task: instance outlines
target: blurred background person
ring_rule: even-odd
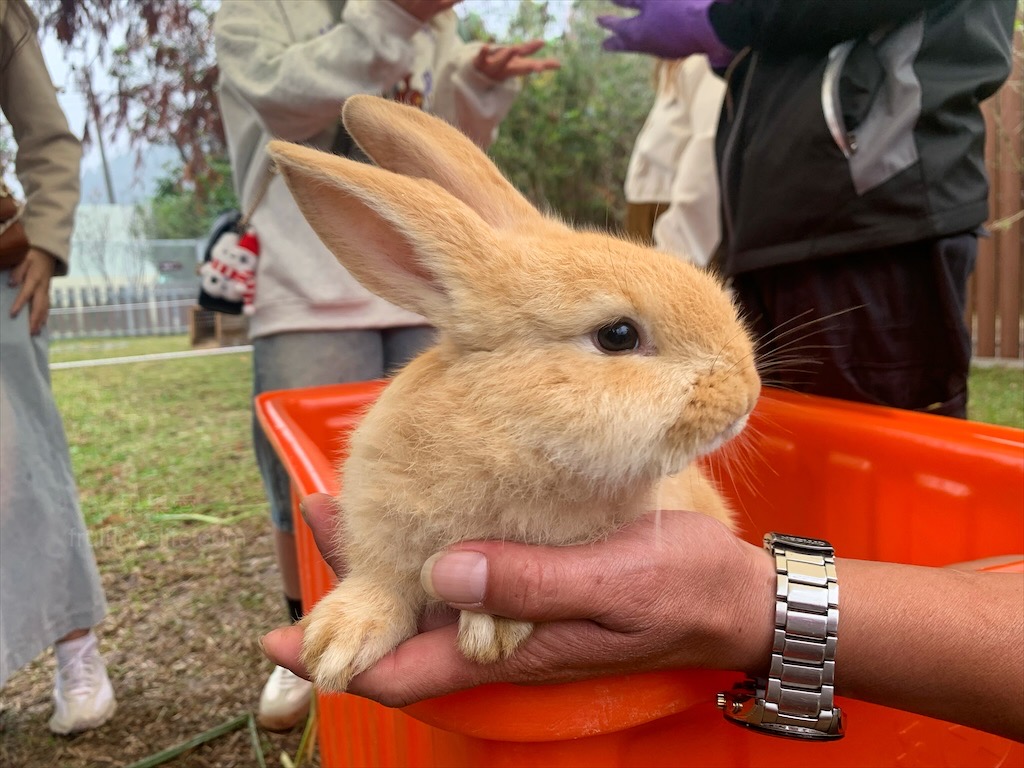
[[[53,643],[57,665],[50,730],[62,735],[98,727],[111,718],[116,710],[115,695],[92,628],[106,615],[107,607],[96,563],[80,508],[64,428],[51,391],[46,327],[51,277],[67,274],[71,232],[79,196],[80,142],[71,132],[60,106],[37,39],[38,22],[24,0],[0,1],[0,108],[16,140],[15,174],[27,197],[21,220],[28,243],[21,262],[0,272],[0,579],[0,687],[17,671]],[[5,176],[5,158],[0,156],[0,180]]]
[[[814,394],[965,418],[971,339],[964,318],[967,281],[976,261],[978,233],[988,217],[988,182],[984,161],[985,127],[979,104],[995,93],[1009,75],[1015,3],[1010,0],[864,0],[857,2],[758,0],[613,0],[637,14],[597,19],[610,33],[603,48],[674,58],[704,52],[719,72],[729,68],[727,94],[716,136],[723,233],[713,263],[731,284],[759,342],[765,382]]]
[[[628,166],[624,189],[627,202],[626,231],[635,237],[700,266],[708,264],[720,238],[719,208],[720,204],[714,148],[717,124],[726,85],[710,68],[706,55],[693,55],[684,59],[658,60],[655,67],[656,96],[655,101],[635,142]]]
[[[433,333],[424,320],[369,293],[339,265],[303,218],[282,180],[268,176],[266,146],[271,139],[283,139],[365,160],[338,121],[345,98],[358,93],[376,94],[424,109],[448,120],[484,148],[492,142],[517,93],[517,77],[558,67],[553,59],[529,58],[544,45],[539,41],[507,46],[465,44],[457,34],[456,0],[224,0],[215,20],[215,36],[220,73],[219,96],[236,186],[243,210],[254,209],[251,222],[260,245],[250,332],[253,345],[254,393],[379,378],[402,366],[432,341]],[[288,476],[253,416],[254,447],[270,506],[277,557],[290,619],[301,618],[302,606]],[[283,667],[275,668],[262,692],[257,717],[267,729],[286,730],[306,717],[312,686]]]

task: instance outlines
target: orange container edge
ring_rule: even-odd
[[[766,763],[764,738],[726,724],[712,705],[714,692],[729,681],[730,675],[687,671],[647,674],[547,687],[486,686],[394,711],[353,696],[320,696],[322,765],[673,765],[821,765],[826,755],[783,740],[771,739],[774,757]],[[947,493],[955,522],[964,523],[973,496],[972,475],[1000,467],[1003,477],[1017,479],[998,510],[1000,535],[980,537],[936,535],[937,544],[917,544],[892,560],[937,564],[1024,552],[1024,431],[767,390],[752,420],[769,461],[789,462],[773,469],[775,489],[807,478],[800,458],[826,467],[815,488],[789,495],[820,501],[836,476],[846,483],[869,483],[878,494]],[[1024,746],[998,737],[897,711],[846,701],[850,735],[828,751],[842,764],[916,764],[907,756],[939,756],[962,765],[1024,765]],[[382,381],[261,394],[257,399],[257,416],[293,480],[296,498],[315,492],[337,493],[334,459],[340,444],[325,445],[324,419],[359,414],[381,392]],[[830,522],[824,530],[807,530],[788,497],[767,513],[747,520],[747,537],[752,540],[768,527],[829,538],[843,555],[843,542],[884,555],[855,536],[868,514]],[[329,589],[335,578],[321,558],[309,530],[296,514],[304,602],[310,606]],[[765,499],[729,480],[727,451],[721,465],[711,467],[726,493],[744,509]],[[1002,558],[990,570],[1024,571],[1024,558]],[[899,454],[905,482],[894,483],[888,456]],[[890,520],[888,528],[920,530],[919,519],[903,525]],[[874,733],[852,737],[858,719]],[[866,523],[876,537],[886,532],[874,518]],[[847,497],[837,486],[832,495]],[[723,738],[734,746],[723,751]],[[983,504],[994,504],[989,492]]]

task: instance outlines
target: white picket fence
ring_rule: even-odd
[[[190,309],[196,305],[198,291],[196,286],[145,284],[141,285],[80,285],[51,287],[51,308],[47,324],[52,339],[95,337],[143,336],[185,334],[189,332]]]

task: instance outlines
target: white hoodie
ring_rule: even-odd
[[[491,143],[518,90],[517,82],[497,83],[481,75],[472,65],[480,44],[464,44],[457,35],[457,17],[449,10],[424,24],[388,0],[224,0],[214,23],[220,78],[219,100],[241,207],[247,211],[266,173],[265,145],[274,137],[328,150],[334,140],[342,103],[350,94],[373,93],[413,103],[453,123],[483,148]],[[254,312],[249,324],[252,338],[285,332],[379,328],[426,324],[425,320],[366,291],[335,259],[306,222],[282,179],[275,176],[250,220],[260,242]]]

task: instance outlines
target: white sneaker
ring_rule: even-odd
[[[273,671],[263,689],[258,707],[257,720],[260,726],[270,731],[287,731],[306,718],[309,710],[313,689],[312,683],[296,675],[284,667],[278,666]]]
[[[99,653],[95,635],[91,633],[82,638],[59,644],[57,650],[58,666],[53,693],[54,712],[48,724],[51,731],[58,734],[70,734],[98,727],[110,719],[116,710],[116,702],[105,664]]]

